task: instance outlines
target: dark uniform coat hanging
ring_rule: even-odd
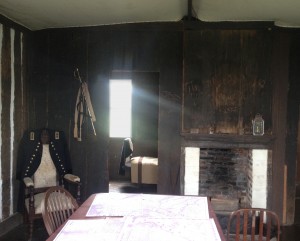
[[[41,134],[46,128],[27,131],[24,134],[19,147],[17,166],[17,178],[20,182],[19,205],[18,204],[19,209],[23,207],[21,202],[24,196],[24,185],[23,178],[28,177],[32,177],[35,172],[38,168],[41,162],[43,147],[41,140]],[[59,177],[63,176],[68,173],[72,173],[72,169],[70,159],[69,151],[67,145],[66,139],[63,131],[59,131],[47,129],[49,136],[49,149],[50,155],[58,173]]]

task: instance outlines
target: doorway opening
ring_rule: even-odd
[[[131,80],[132,88],[131,105],[131,136],[126,136],[131,138],[133,143],[133,152],[134,156],[158,156],[158,126],[159,104],[159,72],[149,72],[113,71],[111,74],[110,79],[127,80]],[[130,170],[126,171],[124,176],[119,175],[118,171],[120,162],[121,152],[123,141],[127,137],[121,138],[110,138],[108,154],[109,181],[122,180],[130,180]]]

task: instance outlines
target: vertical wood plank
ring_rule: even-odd
[[[273,157],[272,187],[271,200],[272,205],[270,208],[277,213],[282,221],[283,215],[283,186],[284,182],[283,177],[283,173],[285,160],[286,144],[287,118],[287,101],[288,85],[289,63],[289,37],[286,33],[276,32],[274,37],[273,54],[271,66],[272,66],[271,77],[273,80],[273,102],[272,106],[273,116],[273,133],[276,137],[274,144],[272,157]]]
[[[1,99],[2,107],[1,123],[2,145],[1,155],[2,175],[2,209],[2,218],[8,218],[10,211],[10,202],[13,200],[10,200],[10,164],[10,152],[11,148],[10,137],[11,136],[10,129],[10,118],[11,86],[11,45],[10,28],[3,26],[3,32],[2,55],[1,67],[2,87]]]

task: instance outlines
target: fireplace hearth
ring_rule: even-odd
[[[250,151],[246,149],[230,149],[208,148],[200,148],[200,155],[199,159],[200,163],[199,174],[199,195],[207,195],[211,197],[224,198],[229,198],[240,199],[245,195],[247,187],[248,165],[249,160],[250,156]]]
[[[197,195],[210,197],[214,205],[218,211],[232,211],[240,207],[257,207],[266,208],[268,191],[270,188],[271,171],[267,171],[271,169],[271,158],[270,151],[266,149],[234,148],[218,148],[182,147],[183,154],[181,178],[181,192],[185,195]]]

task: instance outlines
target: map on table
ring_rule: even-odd
[[[155,241],[159,240],[168,241],[192,241],[196,240],[215,241],[221,241],[215,223],[213,219],[196,219],[164,218],[134,217],[128,217],[124,218],[116,217],[112,217],[108,218],[104,218],[77,220],[68,220],[66,224],[53,241],[90,241],[94,240],[111,241]]]
[[[207,197],[191,196],[162,195],[144,194],[108,193],[102,193],[96,195],[86,215],[87,217],[110,216],[143,216],[161,218],[168,217],[181,218],[209,219],[209,214],[207,201]]]

